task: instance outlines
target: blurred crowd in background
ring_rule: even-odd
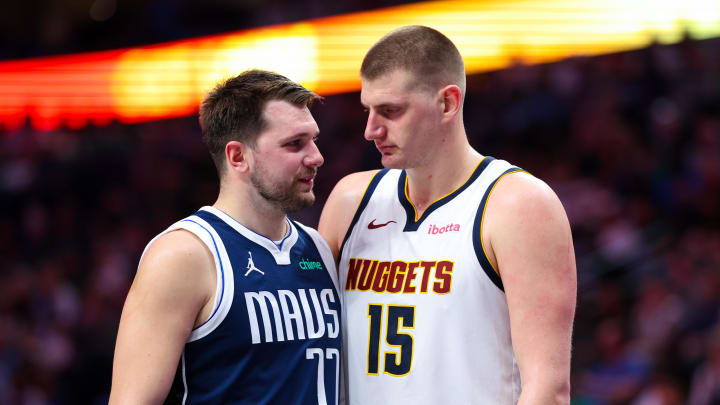
[[[573,354],[572,397],[573,404],[690,405],[720,405],[720,39],[697,41],[687,39],[675,45],[653,45],[645,49],[534,66],[517,63],[511,68],[469,77],[464,116],[471,142],[481,153],[505,159],[546,181],[560,195],[573,229],[579,280]],[[107,404],[115,337],[123,303],[143,248],[152,237],[177,220],[216,200],[217,175],[201,139],[196,116],[134,125],[116,125],[72,131],[36,132],[29,126],[0,136],[0,404]],[[331,96],[312,109],[321,130],[319,145],[326,159],[316,181],[317,204],[294,217],[309,225],[316,225],[322,205],[337,180],[351,172],[379,167],[379,154],[362,137],[366,117],[356,93]]]

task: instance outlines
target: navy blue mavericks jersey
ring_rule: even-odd
[[[340,316],[341,306],[333,257],[327,245],[315,230],[288,220],[289,232],[281,242],[277,243],[248,229],[224,213],[212,207],[204,207],[195,214],[178,222],[166,230],[184,229],[190,231],[203,241],[214,256],[218,281],[213,312],[207,321],[193,330],[184,348],[176,376],[165,404],[270,404],[337,405],[340,392],[341,357]]]

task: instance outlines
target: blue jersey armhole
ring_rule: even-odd
[[[201,224],[191,219],[184,219],[183,221],[191,222],[195,224],[207,232],[213,242],[214,247],[215,251],[215,256],[218,260],[221,274],[221,294],[216,306],[210,316],[201,324],[197,326],[192,329],[193,331],[201,327],[210,321],[214,317],[221,305],[224,297],[225,289],[225,270],[223,266],[222,259],[216,242],[214,237],[210,231]]]

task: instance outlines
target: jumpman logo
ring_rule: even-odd
[[[247,267],[247,271],[244,276],[246,276],[253,271],[257,271],[263,275],[265,273],[255,266],[252,257],[252,253],[248,250],[249,256]]]

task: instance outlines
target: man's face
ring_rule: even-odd
[[[401,70],[396,70],[372,80],[362,79],[361,103],[369,113],[364,136],[368,141],[373,141],[381,154],[383,166],[389,168],[403,168],[408,169],[421,166],[431,158],[435,144],[445,135],[441,133],[440,123],[442,110],[439,95],[416,85],[411,74]]]
[[[264,106],[263,117],[268,126],[258,136],[255,147],[250,149],[252,157],[250,176],[252,184],[263,199],[287,213],[296,212],[313,204],[315,198],[312,190],[317,168],[322,165],[324,160],[315,143],[319,133],[319,129],[308,108],[294,105],[285,101],[271,100]]]

